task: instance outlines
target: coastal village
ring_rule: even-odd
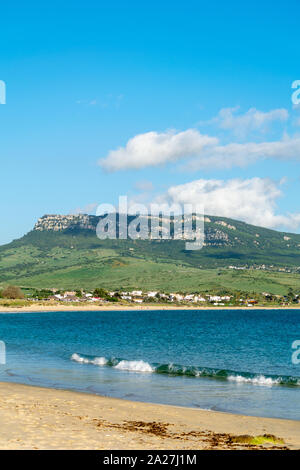
[[[265,292],[251,296],[239,293],[218,295],[206,293],[167,293],[156,291],[149,291],[145,292],[141,290],[123,291],[107,291],[101,288],[99,288],[90,292],[82,290],[64,291],[59,291],[55,289],[38,291],[24,295],[28,300],[35,301],[55,302],[67,304],[85,303],[96,304],[118,303],[123,305],[138,304],[165,304],[199,306],[238,306],[249,307],[274,304],[283,306],[300,304],[300,295],[294,294],[291,288],[287,296],[275,295]]]

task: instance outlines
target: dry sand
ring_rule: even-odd
[[[27,313],[38,312],[63,312],[67,311],[71,312],[92,311],[116,311],[120,310],[125,311],[170,310],[217,310],[245,310],[249,311],[254,310],[300,310],[300,305],[294,307],[261,306],[245,307],[205,306],[199,306],[194,304],[178,306],[170,305],[139,305],[105,304],[96,304],[92,303],[84,304],[78,303],[78,305],[73,304],[69,305],[65,303],[54,304],[49,302],[45,304],[32,304],[27,306],[17,307],[5,307],[0,304],[0,313],[22,313],[29,312]]]
[[[75,392],[42,388],[10,383],[0,383],[0,449],[103,449],[107,450],[144,449],[158,450],[171,449],[224,449],[259,448],[245,443],[237,443],[235,436],[246,435],[253,436],[271,434],[283,440],[282,444],[266,444],[260,448],[281,448],[300,449],[300,422],[296,421],[251,417],[179,407],[135,402]]]

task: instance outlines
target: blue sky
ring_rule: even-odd
[[[44,3],[30,1],[1,6],[0,53],[0,80],[5,81],[7,89],[6,105],[0,105],[1,210],[2,216],[0,243],[6,243],[30,230],[38,217],[46,213],[69,213],[89,210],[103,202],[116,203],[119,194],[127,194],[134,200],[158,199],[184,202],[186,198],[203,198],[210,212],[233,216],[255,223],[299,232],[300,216],[299,200],[300,112],[291,103],[292,81],[300,79],[299,26],[300,3],[296,1],[282,2],[197,1],[107,2],[86,0]],[[205,135],[212,141],[201,147]],[[228,148],[233,144],[239,144],[241,148]]]

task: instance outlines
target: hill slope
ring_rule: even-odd
[[[99,218],[94,216],[60,216],[54,215],[41,217],[31,232],[7,245],[0,246],[0,280],[1,284],[14,283],[28,287],[89,288],[100,286],[108,288],[135,288],[190,291],[230,289],[278,293],[285,293],[289,287],[298,288],[298,268],[300,264],[300,235],[284,233],[254,226],[227,218],[206,216],[205,221],[205,246],[200,251],[186,251],[184,241],[170,240],[99,240],[96,236],[95,229]],[[265,264],[270,272],[262,270],[247,270],[225,269],[232,265],[236,267],[261,267]],[[279,269],[284,269],[293,271],[294,274],[279,273]]]

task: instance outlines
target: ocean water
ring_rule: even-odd
[[[292,343],[300,338],[300,310],[260,310],[158,311],[147,311],[60,312],[5,314],[0,314],[0,339],[6,343],[6,364],[0,366],[0,380],[61,389],[68,389],[140,401],[169,404],[252,415],[300,420],[300,365],[292,364]]]

